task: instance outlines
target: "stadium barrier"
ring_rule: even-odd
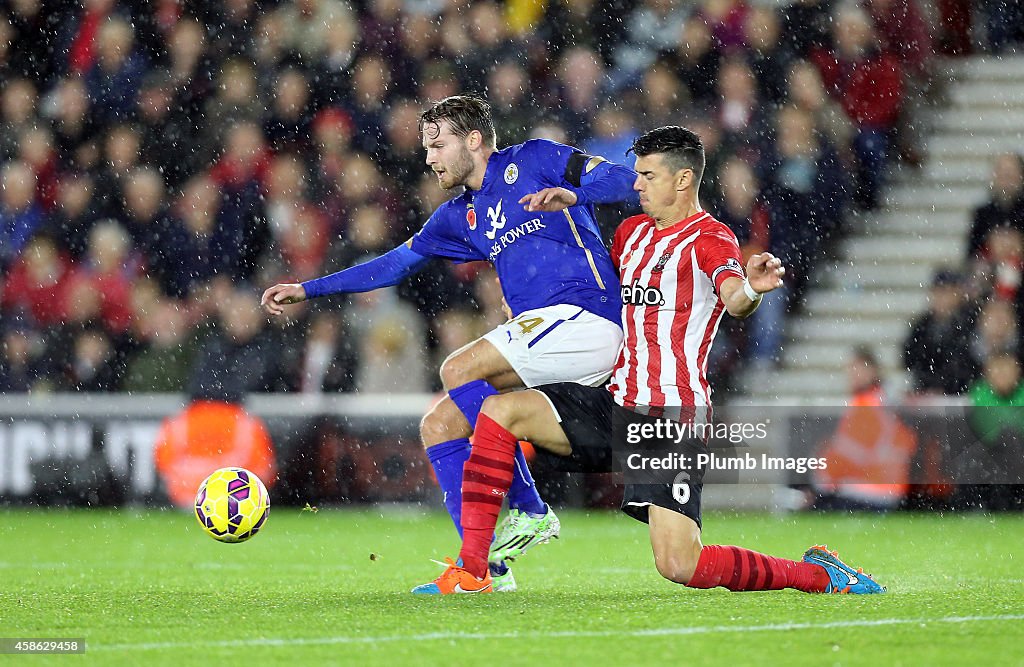
[[[154,447],[163,421],[185,409],[186,397],[175,395],[0,395],[0,502],[29,504],[108,505],[167,503],[155,466]],[[272,495],[281,504],[328,503],[435,502],[439,493],[418,440],[418,421],[438,397],[431,395],[264,395],[250,395],[244,408],[265,422],[275,448],[278,476]],[[785,456],[813,457],[839,425],[847,408],[736,405],[717,409],[715,421],[765,425],[764,437],[747,438],[741,448],[745,458]],[[936,472],[935,457],[952,459],[949,448],[964,440],[966,412],[961,401],[945,400],[910,407],[903,418],[917,433],[910,483],[937,484],[957,481],[945,471]],[[791,470],[783,477],[758,470],[709,473],[705,495],[708,507],[774,508],[784,503],[777,496],[780,487],[812,481],[812,472]],[[535,462],[537,479],[561,503],[615,506],[611,476],[564,475],[541,459]]]

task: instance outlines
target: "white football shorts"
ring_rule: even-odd
[[[523,312],[512,320],[497,327],[483,337],[496,347],[528,387],[561,382],[574,382],[588,386],[601,386],[609,378],[617,357],[624,334],[619,326],[578,306],[561,304]]]

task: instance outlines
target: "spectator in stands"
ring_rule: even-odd
[[[384,121],[390,97],[389,93],[392,81],[392,74],[387,62],[382,56],[371,54],[360,57],[353,66],[351,99],[347,101],[348,109],[357,130],[356,135],[357,147],[371,155],[378,156],[382,150]]]
[[[52,370],[47,356],[43,354],[44,343],[27,322],[19,318],[5,318],[0,349],[0,392],[6,393],[38,391],[52,389]]]
[[[337,312],[323,311],[315,311],[309,319],[309,332],[301,349],[301,354],[296,364],[294,385],[296,390],[304,393],[343,392],[351,391],[355,389],[356,342],[347,336],[341,316]]]
[[[689,93],[669,62],[664,60],[658,60],[644,72],[640,88],[644,91],[641,108],[645,125],[655,127],[679,123],[679,109],[689,104]]]
[[[58,171],[58,156],[54,146],[54,138],[52,132],[45,127],[37,127],[25,131],[19,138],[17,159],[31,169],[35,177],[36,185],[35,200],[45,214],[51,213],[56,206]]]
[[[267,219],[273,239],[279,243],[289,236],[295,233],[295,219],[300,209],[309,204],[307,189],[309,175],[305,165],[298,154],[282,153],[273,158],[269,167],[266,188],[265,206],[267,213]]]
[[[286,37],[287,33],[287,25],[283,15],[279,10],[259,13],[254,38],[253,58],[260,81],[260,89],[268,89],[274,75],[290,55],[287,49]]]
[[[30,167],[22,162],[9,162],[0,171],[0,238],[0,275],[6,272],[15,260],[34,232],[41,227],[44,220],[43,212],[36,200],[36,178]]]
[[[793,57],[781,32],[781,20],[778,13],[774,8],[766,6],[753,6],[748,11],[745,18],[744,31],[747,48],[747,59],[757,83],[759,98],[768,103],[779,105],[784,101],[787,91],[787,74]]]
[[[26,131],[30,130],[34,125],[38,95],[35,85],[28,79],[16,79],[5,82],[4,88],[0,92],[0,159],[9,159],[15,155],[17,148],[17,139]]]
[[[159,261],[156,261],[161,243],[167,242],[167,238],[160,238],[165,233],[166,193],[163,181],[159,173],[151,167],[140,167],[131,171],[126,177],[122,204],[124,213],[123,222],[135,246],[148,259],[147,263],[155,270],[160,270]]]
[[[990,298],[981,309],[971,343],[972,354],[978,367],[982,367],[985,361],[993,355],[1007,353],[1019,355],[1021,351],[1021,342],[1018,323],[1014,311],[1012,302],[997,298]]]
[[[556,59],[567,48],[578,45],[599,50],[603,61],[609,62],[611,53],[622,40],[604,39],[609,30],[606,9],[603,4],[594,0],[555,0],[544,4],[545,16],[532,25],[537,39],[547,45],[550,55]],[[625,28],[625,21],[618,24]]]
[[[833,4],[830,0],[796,0],[780,9],[782,17],[782,33],[795,53],[802,57],[808,57],[814,48],[829,44],[831,40],[833,19],[830,11]]]
[[[351,87],[351,72],[354,61],[359,54],[361,39],[357,22],[334,16],[327,21],[325,36],[325,51],[320,58],[310,63],[306,63],[307,68],[312,74],[315,102],[318,108],[337,104],[346,98]],[[416,43],[426,43],[429,49],[430,40],[423,34],[415,34]],[[429,23],[430,19],[424,16]]]
[[[974,318],[970,308],[964,301],[963,278],[957,271],[942,269],[936,273],[929,296],[929,308],[912,322],[910,333],[904,344],[904,364],[910,374],[914,391],[926,393],[959,394],[965,392],[978,373],[978,369],[970,353],[969,334],[974,328]]]
[[[98,58],[86,76],[93,116],[101,127],[105,127],[113,122],[129,120],[136,106],[136,98],[146,66],[143,56],[137,52],[133,28],[128,21],[118,16],[109,16],[99,29],[96,44]]]
[[[353,212],[362,205],[369,204],[379,205],[385,211],[396,210],[397,200],[384,176],[370,157],[361,153],[353,153],[346,159],[344,170],[338,173],[324,205],[335,233],[342,232],[347,228]]]
[[[271,149],[278,152],[306,152],[310,149],[312,104],[310,85],[307,75],[297,68],[290,68],[283,71],[278,77],[270,97],[272,101],[271,112],[264,124],[263,131]]]
[[[424,171],[424,165],[419,125],[420,106],[410,99],[398,99],[391,105],[386,117],[384,131],[387,148],[386,153],[378,162],[382,171],[394,182],[398,185],[400,197],[405,200],[411,195],[417,179]]]
[[[1001,54],[1014,45],[1024,44],[1024,9],[1019,2],[1009,2],[1005,0],[983,0],[975,5],[976,9],[981,12],[981,20],[985,26],[987,50],[994,54]]]
[[[615,63],[625,76],[635,75],[650,66],[659,52],[674,48],[688,12],[686,6],[666,0],[643,0],[625,19],[626,30],[625,39],[620,43],[614,54]]]
[[[105,331],[112,336],[124,336],[130,327],[133,316],[131,305],[131,282],[140,274],[140,259],[133,250],[132,239],[122,225],[114,220],[107,219],[97,222],[90,232],[87,252],[74,275],[73,281],[84,283],[89,290],[100,296],[100,321]]]
[[[870,348],[858,347],[853,350],[847,364],[847,375],[851,398],[835,432],[822,446],[817,455],[826,458],[827,466],[814,474],[814,495],[809,508],[820,510],[887,510],[897,507],[910,489],[910,463],[918,448],[917,435],[887,406],[878,361]]]
[[[760,197],[761,187],[752,168],[740,158],[732,157],[725,161],[720,173],[721,199],[713,209],[715,217],[728,226],[736,235],[745,261],[751,256],[769,250],[769,238],[768,217]],[[755,311],[749,348],[749,357],[755,369],[767,371],[777,366],[783,338],[784,317],[788,300],[784,291],[781,298],[773,298],[774,292],[765,296],[760,307]],[[712,347],[710,364],[718,373],[726,375],[738,365],[744,347],[743,326],[726,326],[720,333],[729,344]]]
[[[215,74],[210,66],[211,60],[206,55],[206,32],[201,23],[193,19],[184,18],[174,23],[167,38],[168,65],[166,69],[174,94],[173,107],[194,121],[199,121],[199,117],[206,99],[212,90]]]
[[[771,228],[771,251],[781,258],[787,267],[787,289],[800,293],[805,287],[829,240],[841,227],[846,200],[847,180],[834,147],[816,134],[813,116],[795,107],[785,107],[777,114],[778,140],[773,154],[765,160],[763,170],[766,174],[764,198]]]
[[[198,347],[196,332],[191,330],[184,310],[173,300],[159,300],[148,317],[140,318],[137,336],[140,349],[133,354],[126,368],[122,389],[129,392],[168,392],[179,393],[184,391],[192,370]]]
[[[530,90],[529,74],[519,62],[510,58],[498,63],[489,70],[487,83],[488,99],[492,106],[492,112],[496,133],[499,141],[506,144],[521,143],[528,138],[529,131],[539,119],[539,113],[535,102],[531,99]]]
[[[732,142],[742,156],[754,163],[760,161],[770,149],[772,138],[772,117],[764,103],[758,96],[758,91],[753,72],[745,59],[739,55],[723,58],[720,71],[717,88],[719,98],[717,103],[718,121],[727,140]]]
[[[972,404],[979,408],[1005,408],[972,411],[971,423],[979,439],[986,445],[993,445],[1000,439],[1008,435],[1018,441],[1016,457],[1020,457],[1019,447],[1024,445],[1024,409],[1024,387],[1020,360],[1013,353],[1007,351],[991,355],[985,362],[982,377],[972,384],[970,394]]]
[[[197,170],[199,165],[208,163],[222,143],[208,138],[214,127],[220,127],[218,117],[212,116],[205,118],[199,127],[206,132],[197,135],[196,126],[183,109],[177,106],[169,75],[162,71],[155,71],[148,74],[139,91],[137,118],[142,125],[141,161],[158,169],[169,186],[176,188],[181,186],[187,178]],[[235,118],[242,120],[246,117],[241,109]]]
[[[221,267],[231,266],[236,263],[239,249],[231,245],[218,227],[217,216],[221,197],[216,185],[209,177],[192,178],[186,185],[168,227],[168,241],[161,245],[159,264],[166,267],[166,274],[159,276],[168,295],[179,297],[189,296],[202,284],[211,279]]]
[[[998,227],[991,230],[986,238],[980,254],[973,262],[975,290],[981,296],[991,295],[998,298],[1014,301],[1020,296],[1022,277],[1024,273],[1024,236],[1019,228],[1007,227]]]
[[[304,201],[296,210],[289,233],[279,239],[278,245],[284,264],[284,272],[294,280],[304,281],[319,276],[328,250],[328,226],[320,209],[312,204]]]
[[[712,104],[716,98],[715,83],[718,79],[721,57],[721,53],[712,39],[711,31],[705,19],[700,15],[691,15],[685,22],[675,44],[661,54],[661,59],[678,75],[688,91],[693,102],[705,106]],[[648,93],[652,92],[650,88],[644,88]]]
[[[93,179],[87,172],[67,172],[61,178],[57,187],[57,209],[45,219],[44,230],[54,238],[60,250],[67,253],[72,260],[77,260],[85,253],[88,235],[99,214],[94,196]]]
[[[355,26],[356,18],[350,5],[339,0],[297,0],[290,3],[282,3],[279,11],[286,31],[284,38],[287,49],[301,56],[303,64],[310,65],[320,60],[330,48],[331,27],[338,23],[345,23]]]
[[[1024,485],[1006,483],[1024,478],[1024,409],[1024,385],[1020,359],[1014,354],[1006,352],[992,355],[985,361],[982,377],[969,389],[972,408],[969,414],[969,425],[977,441],[963,448],[954,462],[967,469],[959,471],[960,479],[969,479],[973,483],[959,486],[953,500],[954,507],[993,510],[1019,510],[1024,508]]]
[[[59,388],[63,391],[90,392],[110,392],[119,390],[114,345],[106,331],[100,327],[88,327],[78,332],[72,340],[70,353],[64,364],[62,382]]]
[[[251,290],[239,288],[224,290],[216,303],[218,324],[212,335],[202,341],[188,384],[188,392],[192,397],[240,402],[247,393],[254,392],[280,391],[285,388],[278,359],[271,351],[278,348],[273,342],[272,332],[265,328],[265,322],[251,295]]]
[[[315,155],[312,161],[313,181],[311,185],[315,193],[315,199],[322,202],[329,197],[338,180],[343,178],[346,164],[352,151],[354,128],[350,117],[345,111],[337,107],[328,107],[318,112],[312,123],[312,133]]]
[[[787,79],[788,93],[788,102],[813,116],[816,128],[822,138],[833,146],[846,166],[855,164],[852,152],[853,139],[855,131],[852,123],[841,106],[826,92],[819,69],[808,60],[797,60],[792,65]]]
[[[623,108],[614,104],[610,104],[599,108],[594,123],[594,134],[585,147],[592,155],[598,155],[618,164],[631,164],[631,156],[626,154],[639,134],[634,124],[632,115]]]
[[[720,127],[715,121],[712,112],[701,112],[686,122],[686,126],[693,130],[701,139],[705,152],[705,167],[701,185],[701,201],[702,205],[707,202],[706,208],[711,211],[716,211],[716,202],[722,202],[721,180],[720,175],[725,163],[739,154],[735,142],[731,136],[725,135]],[[748,160],[749,156],[743,155],[741,159]]]
[[[202,113],[204,121],[201,127],[204,148],[209,152],[225,144],[229,129],[236,123],[245,122],[259,126],[266,111],[264,98],[258,87],[256,73],[252,64],[240,59],[227,61],[219,73],[215,92],[207,99]]]
[[[608,83],[607,72],[597,53],[591,49],[580,47],[574,47],[567,50],[558,64],[560,105],[557,111],[560,121],[570,134],[570,142],[574,144],[583,144],[592,134],[592,122],[600,100],[604,98]]]
[[[258,23],[258,6],[256,0],[228,0],[220,3],[206,3],[204,7],[207,13],[202,16],[210,31],[211,41],[211,53],[222,54],[226,57],[240,56],[252,60],[254,48],[254,31]]]
[[[54,48],[54,33],[49,6],[38,0],[5,3],[5,9],[9,9],[10,13],[8,19],[13,29],[13,34],[10,49],[11,59],[6,66],[15,74],[33,78],[42,81],[47,81],[52,71]]]
[[[469,66],[469,79],[463,83],[471,90],[480,89],[486,85],[489,71],[500,61],[521,56],[522,49],[518,47],[509,34],[501,4],[490,0],[479,0],[471,5],[467,19],[467,24],[473,44]]]
[[[882,51],[896,57],[900,62],[903,74],[904,98],[895,138],[898,155],[903,162],[912,166],[920,166],[924,160],[920,153],[921,133],[918,128],[921,123],[923,103],[931,85],[931,67],[934,54],[930,28],[916,0],[866,0],[865,5],[878,31]]]
[[[878,204],[886,168],[891,157],[893,134],[903,106],[902,68],[897,57],[881,51],[878,35],[868,14],[861,8],[850,6],[837,10],[833,33],[835,48],[831,50],[819,48],[812,56],[821,70],[826,86],[835,94],[857,130],[854,142],[854,150],[858,163],[855,202],[864,209],[874,209]]]
[[[975,209],[967,246],[967,256],[968,260],[981,254],[986,240],[992,230],[998,227],[1014,227],[1024,232],[1024,159],[1020,154],[1010,152],[998,155],[993,163],[990,199],[983,205]]]
[[[98,153],[94,140],[95,126],[90,111],[90,102],[85,82],[81,77],[69,77],[60,80],[45,98],[44,107],[47,117],[52,120],[55,136],[55,145],[65,164],[81,168],[89,168],[96,164]]]
[[[115,124],[107,130],[103,143],[103,159],[96,173],[96,195],[100,208],[105,215],[120,218],[124,217],[123,203],[125,186],[129,175],[133,170],[141,165],[141,157],[142,135],[139,127],[132,124]]]
[[[746,45],[745,22],[746,16],[750,9],[745,0],[703,0],[700,4],[699,12],[711,29],[713,39],[717,47],[725,51],[731,51],[736,50]]]

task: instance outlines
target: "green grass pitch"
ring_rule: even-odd
[[[891,590],[884,596],[825,596],[795,592],[731,593],[722,589],[694,591],[663,581],[654,570],[645,526],[617,513],[562,512],[563,539],[533,550],[515,566],[520,592],[487,596],[413,597],[407,590],[441,571],[427,559],[456,554],[455,534],[446,515],[390,509],[356,511],[325,508],[316,513],[275,509],[262,533],[242,545],[221,545],[203,534],[191,514],[173,512],[0,510],[0,634],[7,637],[85,637],[86,656],[0,657],[0,664],[184,665],[226,663],[301,665],[499,664],[676,665],[1024,665],[1024,517],[971,515],[788,515],[709,513],[705,518],[704,542],[736,544],[795,559],[814,542],[826,541],[850,563],[863,566]]]

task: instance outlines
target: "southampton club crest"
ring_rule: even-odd
[[[504,179],[507,184],[511,185],[515,183],[518,177],[518,166],[514,163],[510,163],[506,169],[504,173]]]

